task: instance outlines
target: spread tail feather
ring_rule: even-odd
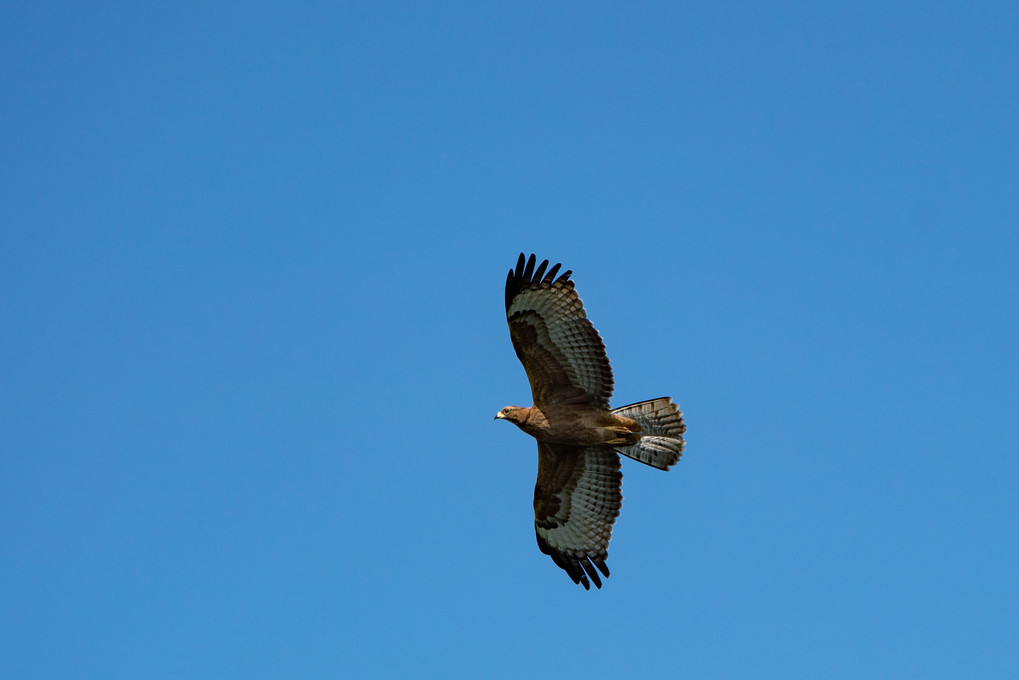
[[[635,420],[641,427],[642,435],[638,442],[630,446],[614,448],[619,453],[659,469],[666,470],[680,459],[685,443],[683,436],[686,430],[681,411],[667,396],[614,409],[612,413]]]

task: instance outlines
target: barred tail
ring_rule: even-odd
[[[681,411],[668,396],[617,408],[611,412],[634,420],[641,426],[642,434],[640,441],[630,446],[614,448],[619,453],[659,469],[666,470],[680,459],[685,443],[683,436],[686,430]]]

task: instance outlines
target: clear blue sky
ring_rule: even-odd
[[[1019,673],[1019,394],[1019,7],[1014,3],[368,3],[5,3],[0,18],[0,612],[0,675],[4,678],[668,677],[705,678],[1001,678]],[[568,266],[615,366],[617,404],[670,394],[686,411],[688,453],[669,474],[624,461],[624,504],[610,552],[612,575],[601,591],[584,592],[536,549],[530,504],[537,458],[533,440],[492,416],[504,404],[530,404],[527,381],[509,343],[501,295],[506,272],[523,250]]]

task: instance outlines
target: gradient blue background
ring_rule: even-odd
[[[1014,676],[1019,670],[1019,457],[1016,446],[1019,321],[1019,9],[1015,3],[368,3],[4,3],[0,18],[0,358],[0,676],[7,678],[440,677],[941,678]],[[568,266],[614,361],[617,404],[670,394],[683,406],[689,426],[687,455],[669,474],[624,462],[624,505],[610,553],[612,576],[600,592],[584,592],[535,547],[530,506],[536,459],[534,441],[492,416],[502,405],[531,403],[525,376],[511,349],[503,315],[503,278],[521,250]]]

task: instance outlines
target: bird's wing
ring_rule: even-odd
[[[561,265],[557,264],[546,272],[547,259],[536,267],[533,253],[527,261],[521,253],[514,270],[509,271],[506,284],[506,309],[511,338],[516,353],[527,372],[535,405],[560,404],[583,404],[608,409],[613,386],[613,376],[601,337],[586,316],[583,305],[575,290],[568,271],[556,277]]]
[[[539,464],[534,496],[535,528],[539,549],[565,570],[574,582],[590,588],[589,577],[599,589],[601,585],[598,569],[606,578],[610,574],[605,562],[613,524],[622,506],[620,460],[616,452],[604,447],[584,447],[550,444],[538,441]]]

